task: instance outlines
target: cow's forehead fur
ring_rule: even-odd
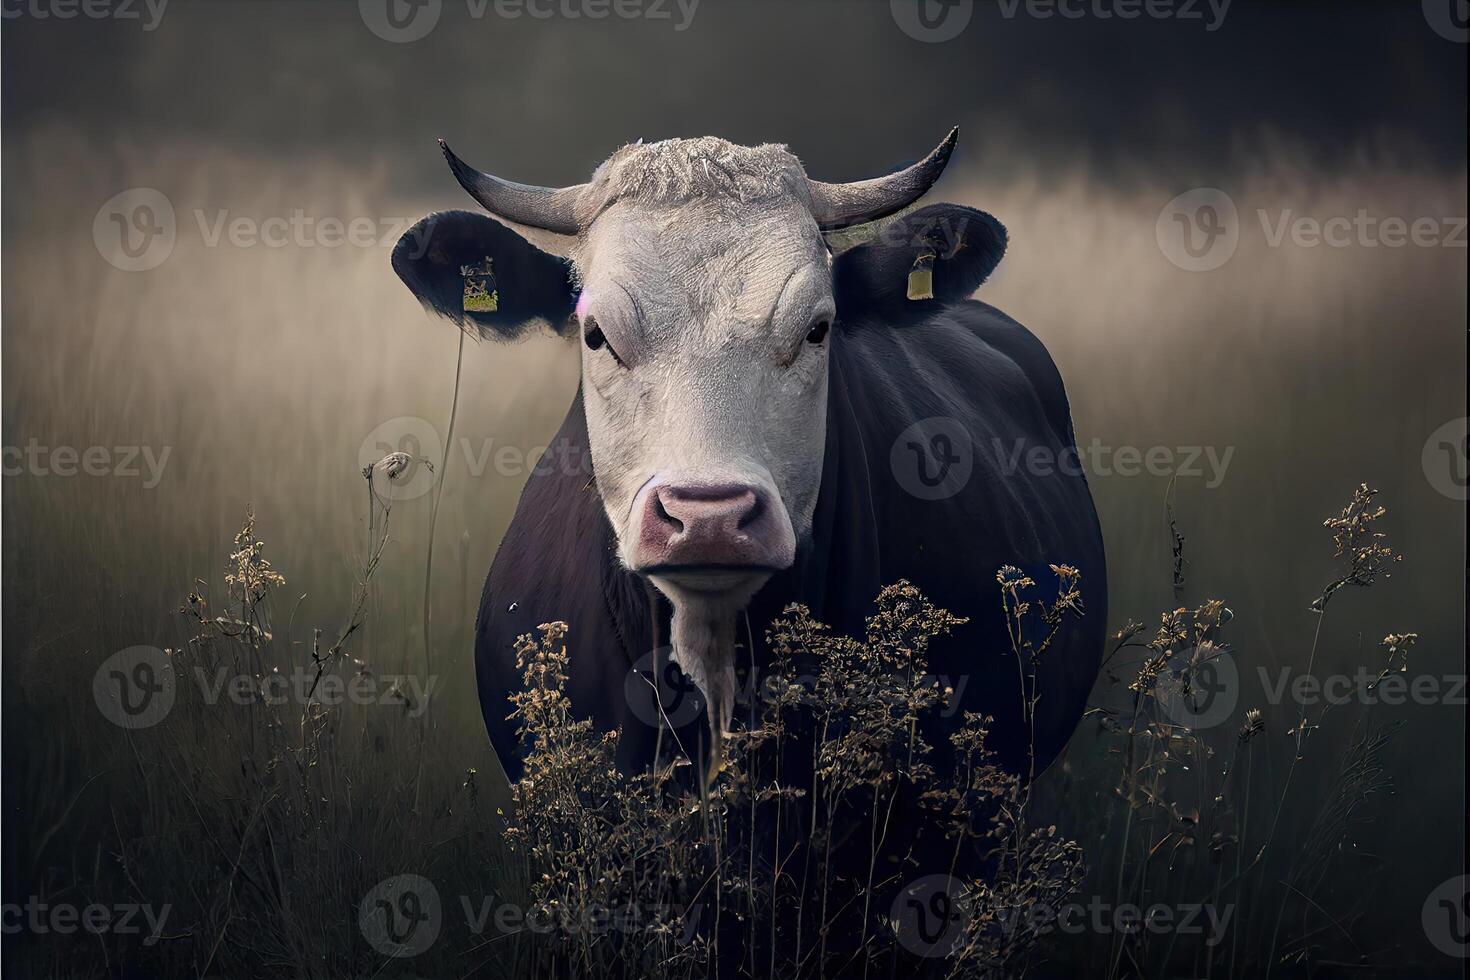
[[[780,293],[798,267],[825,265],[828,254],[810,209],[809,194],[801,164],[785,147],[773,144],[745,148],[712,136],[624,146],[599,168],[582,200],[595,199],[582,220],[585,229],[571,255],[578,284],[594,296],[611,297],[621,290],[635,297],[650,340],[669,332],[688,337],[690,323],[706,324],[717,340],[734,331],[755,333],[769,317]],[[589,302],[579,305],[603,318],[611,311]]]
[[[695,202],[723,199],[747,205],[782,200],[810,206],[805,171],[797,158],[782,144],[738,145],[714,136],[632,144],[620,148],[596,170],[579,204],[579,220],[585,229],[599,214],[615,202],[644,204],[653,207],[677,207]]]

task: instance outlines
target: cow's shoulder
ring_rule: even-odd
[[[1070,409],[1060,373],[1042,341],[1015,320],[984,302],[965,300],[888,313],[886,320],[869,319],[855,329],[843,329],[836,342],[837,364],[832,383],[858,393],[871,424],[899,427],[930,416],[951,416],[973,422],[977,435],[988,433],[1023,435],[1064,446],[1073,445]]]
[[[510,695],[523,687],[515,651],[520,636],[535,635],[542,624],[561,621],[568,625],[567,645],[570,662],[568,691],[577,707],[588,710],[601,729],[618,727],[625,707],[621,698],[606,692],[621,688],[634,652],[647,645],[647,599],[642,585],[617,562],[614,536],[596,491],[587,440],[585,418],[579,394],[554,440],[534,467],[494,559],[481,598],[476,628],[476,669],[479,698],[493,744],[510,774],[517,774],[520,747],[510,720]]]
[[[997,308],[977,299],[952,305],[945,320],[968,332],[984,344],[996,357],[1003,358],[1016,367],[1037,396],[1056,434],[1063,445],[1074,446],[1075,442],[1069,403],[1061,373],[1045,344],[1029,329]]]

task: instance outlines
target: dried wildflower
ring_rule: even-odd
[[[433,461],[401,451],[396,451],[389,453],[376,462],[363,468],[361,473],[368,482],[372,493],[386,499],[388,486],[407,474],[412,475],[411,469],[415,464],[422,465],[432,474],[435,470]]]
[[[1135,678],[1129,685],[1129,690],[1141,694],[1148,694],[1154,690],[1158,675],[1167,667],[1169,658],[1167,652],[1156,654],[1146,659],[1141,665]]]
[[[1260,709],[1256,708],[1247,709],[1244,722],[1240,728],[1238,734],[1238,740],[1242,743],[1248,743],[1264,729],[1263,715]]]
[[[1145,625],[1131,620],[1126,621],[1125,625],[1113,633],[1111,637],[1115,644],[1120,646],[1126,643],[1146,629]]]
[[[1369,690],[1374,690],[1382,680],[1390,674],[1407,672],[1409,651],[1414,647],[1419,637],[1417,633],[1389,634],[1380,642],[1380,646],[1386,650],[1386,662],[1369,686]]]
[[[1349,503],[1338,516],[1326,519],[1322,525],[1331,530],[1335,549],[1333,557],[1346,563],[1345,573],[1325,588],[1311,604],[1312,610],[1320,612],[1339,589],[1349,585],[1364,587],[1373,585],[1379,576],[1389,577],[1392,565],[1402,561],[1403,556],[1394,552],[1387,542],[1385,533],[1375,530],[1375,523],[1386,514],[1386,507],[1372,503],[1379,491],[1371,489],[1365,483],[1359,485]]]
[[[1208,637],[1228,623],[1234,618],[1234,612],[1226,606],[1223,600],[1217,599],[1209,599],[1194,611],[1194,628],[1197,635],[1203,638]]]
[[[234,538],[235,550],[229,557],[229,570],[224,578],[233,598],[248,606],[264,600],[271,590],[285,585],[285,578],[273,569],[269,560],[263,557],[264,542],[255,537],[255,517],[253,510],[248,512],[244,525]]]
[[[1005,590],[1012,591],[1027,588],[1035,584],[1021,569],[1011,565],[1004,565],[997,571],[997,583]]]
[[[1380,642],[1380,646],[1385,648],[1388,662],[1385,672],[1397,668],[1400,672],[1407,671],[1407,662],[1409,650],[1418,642],[1419,634],[1412,633],[1389,634]]]
[[[1150,648],[1160,652],[1189,643],[1189,630],[1187,622],[1188,610],[1182,607],[1162,614],[1160,627],[1155,637],[1149,644]]]

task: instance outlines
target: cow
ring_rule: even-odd
[[[973,295],[1004,255],[1008,233],[990,214],[949,203],[912,208],[939,178],[956,144],[957,128],[918,162],[884,176],[844,184],[814,180],[784,145],[741,146],[710,136],[620,147],[585,183],[557,189],[516,183],[473,169],[440,143],[456,179],[486,211],[431,213],[403,237],[392,254],[393,269],[424,306],[483,339],[519,339],[540,326],[577,344],[582,380],[559,431],[527,484],[484,586],[474,637],[478,691],[491,740],[511,779],[520,775],[522,753],[507,697],[521,686],[513,648],[518,637],[558,619],[569,624],[568,692],[574,710],[602,731],[622,730],[617,764],[629,772],[648,766],[662,745],[711,754],[744,696],[739,673],[760,672],[768,661],[764,629],[789,602],[800,602],[837,631],[860,635],[880,587],[906,578],[937,604],[971,620],[931,646],[931,672],[955,693],[930,742],[939,745],[967,711],[994,716],[990,745],[1013,773],[1036,773],[1058,754],[1078,722],[1099,669],[1107,604],[1103,541],[1087,480],[1078,466],[1069,404],[1058,369],[1036,335]],[[1018,566],[1044,585],[1051,562],[1078,568],[1085,596],[1081,615],[1065,623],[1039,665],[1033,747],[996,582],[1000,566]],[[630,683],[663,649],[701,695],[696,716],[671,717],[658,684]]]

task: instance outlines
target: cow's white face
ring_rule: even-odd
[[[592,222],[576,259],[583,286],[577,306],[585,409],[597,486],[626,567],[649,577],[675,607],[672,640],[681,666],[727,717],[733,684],[733,617],[774,572],[792,565],[798,542],[809,532],[820,484],[825,443],[828,354],[834,309],[829,254],[811,214],[803,206],[750,208],[720,201],[694,203],[663,211],[615,204]]]
[[[828,350],[834,314],[829,254],[811,214],[802,206],[754,208],[717,200],[662,210],[616,204],[596,217],[576,256],[583,289],[577,305],[585,407],[597,485],[626,567],[648,576],[676,604],[708,602],[742,605],[772,573],[793,563],[796,545],[809,530],[820,483],[825,437]]]

